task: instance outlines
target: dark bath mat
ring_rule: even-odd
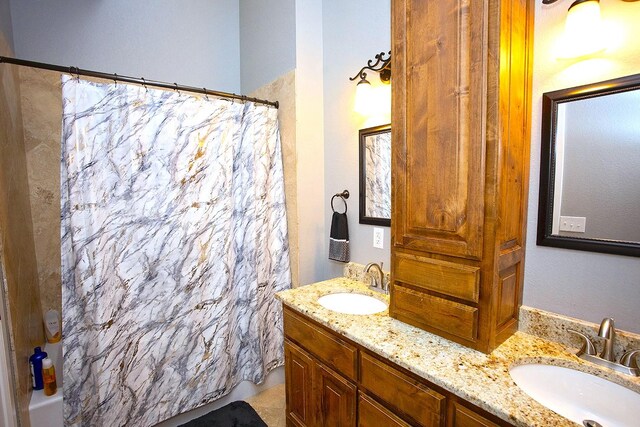
[[[268,427],[267,425],[250,405],[243,401],[235,401],[205,415],[180,426],[178,427]]]

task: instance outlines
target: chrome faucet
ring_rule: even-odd
[[[381,266],[383,265],[382,261],[379,266],[379,264],[371,262],[366,265],[364,269],[364,273],[369,273],[372,268],[376,270],[378,274],[378,279],[376,279],[375,275],[371,275],[370,280],[370,287],[375,290],[378,289],[388,294],[388,284],[385,283],[385,275]]]
[[[626,374],[636,376],[640,376],[640,368],[637,363],[637,358],[640,354],[640,350],[633,350],[625,352],[618,363],[615,362],[614,347],[616,333],[613,318],[605,318],[601,323],[598,334],[598,336],[604,339],[603,348],[599,356],[592,341],[584,334],[574,330],[568,329],[568,331],[579,336],[582,340],[582,347],[576,354],[578,357],[596,364],[607,367]]]
[[[599,357],[605,360],[613,362],[615,361],[613,350],[614,343],[615,337],[615,333],[614,320],[611,318],[606,318],[602,320],[599,330],[598,336],[604,339],[604,343],[602,351]]]

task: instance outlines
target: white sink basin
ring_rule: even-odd
[[[512,367],[509,372],[515,382],[524,392],[543,405],[557,413],[581,425],[586,420],[594,420],[604,427],[627,427],[640,425],[640,394],[619,385],[596,376],[572,369],[558,366],[539,364],[527,364]]]
[[[360,315],[366,315],[378,313],[387,309],[387,304],[384,302],[374,297],[362,294],[354,293],[344,293],[338,293],[326,295],[319,298],[317,302],[325,308],[340,313]]]

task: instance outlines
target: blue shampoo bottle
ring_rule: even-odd
[[[44,386],[42,371],[42,361],[47,357],[47,353],[42,351],[40,347],[36,347],[34,350],[34,353],[29,359],[33,381],[33,390],[43,390]]]

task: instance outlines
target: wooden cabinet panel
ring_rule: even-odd
[[[344,427],[355,426],[356,416],[356,386],[328,368],[320,364],[316,364],[316,376],[315,380],[316,390],[317,412],[317,425],[325,427]]]
[[[313,324],[290,310],[284,309],[284,325],[285,335],[316,356],[323,362],[350,378],[355,380],[356,374],[356,349],[351,345]]]
[[[401,282],[472,302],[477,302],[479,296],[480,268],[456,263],[401,253],[397,253],[394,274],[395,279]]]
[[[301,427],[315,425],[313,414],[315,409],[313,401],[313,391],[312,387],[313,383],[314,361],[302,350],[290,342],[285,341],[285,345],[286,407],[287,419],[294,425]]]
[[[401,372],[361,351],[360,356],[360,385],[386,402],[392,407],[416,421],[422,426],[438,426],[443,425],[446,400],[444,396],[416,381]]]
[[[376,402],[372,398],[361,392],[358,393],[358,427],[410,427],[410,425]]]
[[[487,2],[455,0],[439,1],[409,0],[396,0],[392,2],[393,62],[393,168],[393,242],[395,246],[416,250],[425,250],[477,259],[481,258],[484,212],[484,113],[486,109],[486,68],[483,64],[487,49],[486,40]]]
[[[393,317],[484,352],[490,352],[517,330],[517,313],[522,300],[529,164],[534,0],[392,0],[392,66],[393,70],[392,103],[392,196],[391,301],[389,313]]]
[[[470,341],[476,340],[477,335],[478,313],[477,308],[431,295],[414,291],[396,283],[394,287],[394,309],[395,317],[403,321],[408,321],[430,331],[439,330],[448,334],[446,338],[455,337]]]
[[[472,410],[463,406],[457,402],[453,402],[448,423],[448,427],[500,427],[498,425]]]
[[[404,370],[385,359],[375,356],[353,342],[344,342],[359,354],[355,367],[359,369],[359,376],[355,382],[350,381],[320,362],[303,348],[290,341],[288,335],[285,341],[286,408],[288,426],[307,427],[323,426],[342,427],[360,426],[385,427],[398,427],[417,426],[478,427],[511,426],[510,424],[455,396]],[[338,341],[336,334],[328,330],[322,330],[325,334]],[[313,326],[303,315],[294,314],[299,320]]]

